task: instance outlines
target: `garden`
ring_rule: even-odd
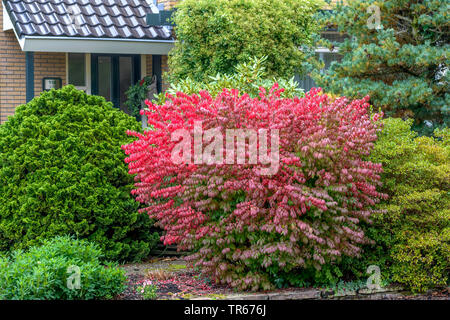
[[[311,299],[346,298],[345,292],[362,299],[358,292],[379,293],[386,289],[403,293],[394,298],[449,299],[450,247],[450,102],[448,62],[449,42],[448,1],[348,1],[347,5],[339,4],[332,11],[322,10],[324,3],[313,0],[181,0],[174,17],[178,42],[169,54],[168,90],[146,100],[150,78],[144,78],[128,91],[128,108],[134,112],[129,116],[102,97],[89,95],[71,85],[45,92],[22,106],[0,128],[0,300],[77,300],[236,299],[278,296]],[[341,58],[326,69],[315,51],[319,47],[337,50]],[[292,75],[309,75],[318,85],[306,92]],[[338,44],[320,35],[327,28],[350,36]],[[379,27],[370,28],[373,4],[381,11]],[[155,251],[161,247],[177,247],[176,259]],[[142,127],[140,117],[145,117],[148,126]]]

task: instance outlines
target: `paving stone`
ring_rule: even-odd
[[[391,292],[392,290],[393,289],[385,288],[370,289],[368,288],[362,288],[358,290],[358,294],[368,295],[378,293],[382,293]]]
[[[343,297],[355,296],[357,295],[357,291],[339,291],[335,293],[334,297],[338,298]]]
[[[288,292],[278,293],[274,293],[268,294],[269,300],[298,300],[315,299],[319,299],[321,296],[321,292],[318,290],[313,289],[311,290],[307,290]]]
[[[404,296],[400,293],[379,293],[377,294],[366,295],[363,297],[361,297],[361,299],[374,300],[398,300]]]
[[[267,294],[248,294],[246,295],[234,295],[226,296],[225,300],[268,300],[269,298]]]

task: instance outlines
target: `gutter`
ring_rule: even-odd
[[[176,41],[174,39],[166,40],[140,39],[110,38],[67,37],[47,36],[25,36],[20,40],[22,51],[49,52],[63,52],[86,53],[130,54],[167,55],[174,45]]]
[[[171,39],[172,40],[152,39],[139,39],[117,38],[106,38],[84,37],[69,37],[47,36],[24,36],[23,38],[26,40],[30,39],[45,40],[72,40],[95,41],[112,41],[135,42],[145,42],[168,43],[175,43],[175,40]]]

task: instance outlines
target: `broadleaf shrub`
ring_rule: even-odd
[[[0,257],[0,300],[52,300],[63,299],[67,300],[92,299],[111,299],[125,290],[126,279],[124,270],[111,263],[102,264],[100,260],[103,254],[97,245],[83,240],[78,240],[65,236],[43,241],[42,245],[30,248],[25,252],[21,250],[13,251],[6,257]],[[78,285],[76,277],[80,280]]]
[[[139,205],[130,194],[133,186],[133,178],[128,174],[121,145],[132,141],[126,133],[127,129],[140,130],[140,125],[135,119],[116,109],[102,97],[88,95],[69,85],[61,89],[45,92],[27,104],[18,107],[14,115],[0,126],[0,251],[23,249],[39,244],[40,240],[59,235],[74,235],[97,242],[109,260],[136,260],[146,257],[159,236],[148,231],[153,226],[147,216],[138,214]]]
[[[319,31],[320,27],[314,17],[315,12],[321,8],[322,2],[314,0],[185,0],[177,3],[177,10],[173,19],[176,25],[175,32],[178,40],[169,55],[169,80],[173,83],[189,77],[196,81],[207,81],[209,76],[214,76],[218,73],[231,74],[237,64],[248,61],[251,57],[268,56],[268,72],[270,76],[281,77],[290,77],[297,72],[301,74],[302,64],[305,55],[299,47],[305,45],[311,45],[314,33]]]
[[[127,97],[127,101],[125,102],[125,106],[126,106],[131,116],[135,117],[136,119],[140,119],[140,109],[141,111],[143,101],[147,98],[149,87],[153,81],[153,77],[146,76],[134,85],[130,86],[126,93]]]
[[[157,104],[164,104],[167,94],[174,95],[178,92],[182,92],[190,95],[197,94],[201,91],[208,91],[213,98],[222,92],[224,88],[237,89],[242,94],[247,94],[253,98],[259,97],[260,89],[262,86],[268,92],[276,82],[280,88],[284,89],[280,96],[284,98],[304,97],[304,90],[300,88],[299,83],[296,82],[294,77],[288,79],[270,77],[267,68],[267,57],[260,57],[262,58],[252,57],[248,61],[240,63],[234,68],[234,72],[229,74],[219,73],[214,76],[210,76],[208,81],[196,81],[188,77],[172,84],[165,93],[160,93],[154,103]]]
[[[252,98],[235,90],[225,90],[215,98],[205,91],[192,95],[178,93],[160,106],[148,103],[149,110],[145,112],[152,129],[142,133],[129,131],[139,139],[123,147],[128,156],[129,174],[136,174],[135,194],[137,200],[147,205],[146,211],[166,232],[162,239],[165,244],[177,244],[179,249],[187,249],[195,251],[188,259],[218,282],[230,284],[234,287],[253,290],[270,288],[274,286],[273,276],[279,273],[308,268],[319,268],[342,256],[359,256],[360,245],[367,241],[359,225],[359,221],[368,221],[372,212],[371,206],[386,196],[376,190],[380,179],[381,165],[363,160],[370,153],[380,127],[379,114],[369,115],[367,99],[351,101],[340,97],[333,102],[314,88],[303,98],[282,99],[276,84],[268,94],[262,89],[259,98]],[[249,149],[242,154],[247,161],[242,164],[207,164],[189,161],[185,164],[176,164],[171,158],[180,138],[172,140],[172,134],[187,129],[191,146],[194,140],[193,133],[196,121],[201,121],[204,132],[215,128],[224,138],[227,129],[279,130],[279,169],[274,175],[262,175],[260,170],[267,169],[267,164],[249,164]],[[269,151],[277,145],[270,142]],[[193,160],[189,153],[185,160]],[[226,159],[228,150],[222,153]]]

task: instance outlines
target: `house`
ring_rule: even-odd
[[[146,20],[147,14],[159,12],[163,7],[173,5],[174,1],[138,0],[0,0],[0,123],[4,122],[14,111],[17,106],[27,102],[44,90],[70,84],[91,94],[100,94],[125,111],[126,90],[146,75],[157,75],[159,91],[168,85],[162,82],[161,74],[167,69],[167,55],[174,43],[170,26],[149,26]]]
[[[14,113],[16,107],[29,101],[45,90],[71,84],[91,94],[102,95],[123,111],[128,112],[125,105],[127,88],[145,76],[157,75],[159,92],[169,85],[163,82],[162,73],[168,70],[168,53],[174,44],[171,26],[149,25],[146,18],[150,14],[159,14],[161,10],[172,8],[179,1],[173,0],[0,0],[0,124]],[[329,66],[332,61],[339,59],[339,55],[324,48],[317,48],[317,55]],[[301,87],[308,90],[315,85],[313,80],[308,77],[303,78],[297,77]],[[334,30],[328,30],[325,35],[336,40],[342,36]]]

